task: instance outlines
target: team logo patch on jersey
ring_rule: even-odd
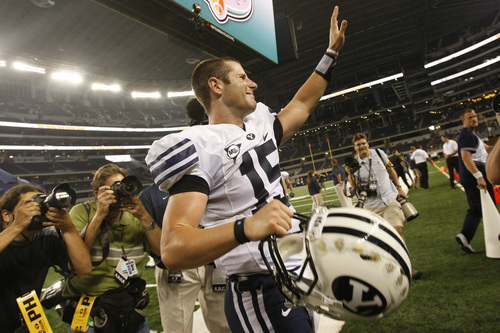
[[[251,133],[248,133],[246,136],[247,140],[254,140],[255,138],[255,134]]]
[[[226,148],[225,148],[228,158],[230,158],[234,160],[236,159],[240,152],[240,150],[241,144],[233,144]]]

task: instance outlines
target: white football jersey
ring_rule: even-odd
[[[227,124],[196,126],[188,128],[181,132],[168,135],[154,142],[146,157],[146,161],[156,184],[165,192],[185,175],[194,175],[202,178],[207,182],[209,189],[208,203],[201,224],[205,229],[231,222],[237,219],[251,216],[261,207],[275,198],[287,201],[283,191],[280,174],[278,145],[273,126],[277,115],[262,103],[258,103],[256,110],[244,119],[245,130],[235,125]],[[239,275],[268,272],[258,248],[259,242],[250,242],[239,246],[215,261],[216,265],[224,271],[227,276],[234,274]],[[290,232],[298,231],[298,221],[294,220],[294,225]],[[298,261],[292,260],[287,266],[299,265]]]

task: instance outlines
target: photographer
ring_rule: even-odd
[[[401,205],[397,199],[407,199],[406,194],[399,183],[399,178],[387,156],[384,152],[378,149],[369,149],[369,145],[365,133],[356,133],[352,141],[357,154],[351,161],[345,161],[345,168],[348,173],[348,178],[351,185],[357,192],[359,196],[357,206],[371,211],[379,215],[389,222],[396,230],[404,240],[403,229],[403,224],[405,217]],[[413,269],[412,276],[413,280],[419,278],[423,273]]]
[[[77,276],[68,282],[63,296],[78,300],[82,295],[97,296],[90,313],[94,327],[89,327],[87,332],[150,332],[143,308],[149,303],[149,296],[145,290],[145,281],[141,279],[141,274],[148,259],[148,251],[159,254],[160,237],[161,231],[144,207],[137,196],[143,187],[136,178],[128,175],[126,170],[114,164],[107,164],[97,170],[92,181],[92,187],[97,199],[76,205],[70,212],[73,221],[90,250],[93,268],[88,276]],[[81,313],[74,302],[68,302],[62,318],[71,323],[72,314]]]
[[[72,265],[75,274],[89,274],[91,267],[89,251],[79,236],[67,210],[63,208],[49,207],[45,216],[49,221],[43,222],[43,229],[29,230],[34,216],[41,216],[40,204],[34,201],[33,196],[45,194],[41,187],[25,184],[15,186],[6,192],[0,200],[0,206],[2,229],[0,236],[0,290],[1,297],[0,306],[0,327],[2,332],[13,332],[21,326],[20,310],[15,299],[35,289],[39,297],[48,271],[51,266],[57,266],[70,275]]]

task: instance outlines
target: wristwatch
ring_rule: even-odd
[[[152,230],[156,228],[156,223],[153,219],[150,225],[150,226],[147,227],[142,229],[145,231],[149,231]]]

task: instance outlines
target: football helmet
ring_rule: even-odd
[[[309,218],[305,216],[295,216],[305,222],[305,231],[285,236],[278,240],[274,236],[260,243],[261,254],[268,247],[272,263],[263,256],[266,265],[290,307],[304,306],[335,319],[357,321],[379,319],[395,311],[408,296],[412,269],[408,251],[403,240],[395,229],[381,217],[369,211],[359,208],[328,208],[321,206],[313,210]],[[302,267],[294,273],[287,270],[284,263],[290,256],[299,253],[303,254]]]

